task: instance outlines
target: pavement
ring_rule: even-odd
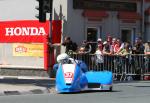
[[[54,87],[55,83],[55,79],[54,78],[40,77],[19,76],[0,76],[0,96],[11,95],[17,95],[34,94],[41,94],[54,93],[55,91]]]

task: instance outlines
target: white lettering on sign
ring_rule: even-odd
[[[36,35],[34,36],[39,35],[46,35],[45,29],[42,27],[36,28],[38,27],[17,27],[15,28],[5,28],[6,32],[6,34],[4,35],[9,36],[28,36],[29,35],[33,36]]]

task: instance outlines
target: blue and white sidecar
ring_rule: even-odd
[[[83,69],[81,66],[82,63],[77,63],[65,64],[61,64],[61,63],[57,65],[56,79],[56,91],[59,93],[73,92],[77,92],[89,90],[99,90],[112,91],[112,72],[106,71],[96,72],[98,71],[86,71],[84,67]]]

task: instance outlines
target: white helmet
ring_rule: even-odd
[[[69,55],[65,54],[67,53],[63,53],[57,56],[57,62],[59,63],[63,61],[64,60],[69,58]]]

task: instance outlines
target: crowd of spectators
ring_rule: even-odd
[[[150,41],[144,43],[141,37],[137,37],[135,40],[134,44],[132,44],[129,42],[123,42],[119,39],[121,38],[110,37],[112,36],[107,36],[106,40],[105,41],[100,38],[97,39],[97,42],[89,42],[85,40],[83,40],[82,44],[79,46],[75,45],[77,44],[73,42],[72,41],[70,37],[66,37],[64,42],[63,45],[66,46],[66,53],[71,50],[77,53],[96,53],[100,52],[101,54],[114,55],[119,55],[136,54],[150,54]],[[96,45],[96,48],[93,48],[92,44]]]
[[[123,72],[125,69],[126,67],[127,72],[130,72],[139,73],[140,70],[141,72],[141,68],[146,68],[144,69],[150,72],[150,57],[149,59],[150,51],[150,41],[144,42],[141,37],[136,37],[134,43],[126,42],[122,42],[120,38],[113,37],[109,36],[107,36],[106,40],[101,39],[103,38],[98,38],[96,42],[94,42],[83,40],[82,44],[80,45],[76,45],[76,43],[72,41],[70,37],[65,38],[64,44],[63,42],[62,45],[66,46],[66,53],[69,53],[70,50],[74,52],[76,56],[79,56],[78,60],[79,59],[83,60],[89,67],[89,68],[93,68],[98,70],[101,68],[106,69],[117,70],[115,69],[116,67],[118,71],[119,70]],[[134,55],[129,55],[132,54]],[[94,56],[94,60],[93,58]],[[144,54],[146,55],[143,55]]]
[[[102,38],[98,38],[96,42],[94,42],[83,40],[82,44],[79,46],[75,45],[77,44],[73,42],[72,41],[70,37],[66,37],[64,43],[62,43],[65,47],[66,45],[66,53],[69,53],[67,52],[72,51],[79,54],[95,54],[97,59],[96,60],[97,63],[103,63],[105,60],[104,56],[109,56],[109,57],[113,55],[126,56],[128,56],[130,54],[144,54],[149,55],[150,53],[150,41],[144,43],[141,37],[137,37],[134,42],[134,43],[131,44],[130,42],[122,42],[120,38],[113,37],[109,36],[107,36],[106,40],[102,40]]]
[[[135,54],[150,54],[150,42],[148,42],[144,44],[142,39],[143,38],[139,37],[135,39],[135,42],[132,46],[130,42],[123,42],[118,38],[107,37],[109,38],[105,41],[103,43],[102,41],[97,43],[98,47],[97,45],[97,50],[100,50],[102,50],[100,51],[104,54],[110,55],[114,54],[112,55],[120,55]],[[147,44],[147,47],[145,47],[145,44]],[[99,44],[100,46],[100,49],[99,48]],[[101,49],[102,48],[103,46],[103,49]]]

